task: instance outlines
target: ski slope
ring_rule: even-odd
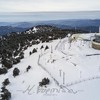
[[[75,40],[70,44],[68,40],[68,36],[63,39],[54,40],[50,42],[46,43],[41,43],[37,45],[34,45],[23,52],[25,53],[25,57],[22,61],[9,70],[7,74],[3,75],[0,76],[0,87],[2,87],[2,82],[8,77],[11,83],[6,87],[11,91],[12,95],[12,96],[11,100],[23,100],[21,99],[28,100],[33,100],[31,99],[40,100],[67,100],[65,99],[72,100],[100,100],[100,55],[91,56],[87,56],[85,55],[94,54],[100,54],[100,50],[96,50],[92,48],[91,47],[91,41],[85,41],[82,39],[91,39],[89,38],[95,34],[84,34],[80,35],[81,39],[80,38]],[[39,87],[39,82],[45,77],[46,77],[50,79],[50,84],[45,87]],[[16,67],[20,69],[20,75],[15,78],[12,76],[13,72],[13,69]],[[33,53],[32,55],[29,55],[29,52],[33,50],[33,48],[37,48],[37,53]],[[26,72],[26,69],[28,65],[32,66],[32,68],[28,71],[30,72]],[[50,49],[45,50],[46,45],[48,45]],[[43,44],[44,48],[40,49]]]

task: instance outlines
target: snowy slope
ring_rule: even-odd
[[[100,55],[94,56],[87,56],[85,55],[92,54],[100,54],[100,51],[95,49],[91,48],[91,42],[89,41],[85,41],[82,39],[90,39],[90,37],[95,34],[84,34],[80,35],[81,39],[80,38],[74,41],[70,45],[68,41],[68,37],[63,38],[65,39],[60,39],[52,41],[48,43],[41,43],[37,45],[33,45],[33,46],[24,51],[25,55],[25,57],[20,63],[16,65],[15,64],[13,68],[12,67],[6,75],[1,75],[0,78],[0,87],[2,87],[2,82],[8,77],[11,83],[6,87],[11,91],[12,95],[12,96],[11,100],[23,100],[21,99],[28,100],[33,100],[31,99],[39,100],[67,100],[65,99],[72,100],[100,100]],[[45,87],[39,87],[39,83],[44,77],[48,77],[50,80],[50,84]],[[13,72],[13,70],[16,67],[20,69],[20,75],[15,78],[12,76]],[[33,48],[37,48],[38,52],[31,55],[29,55],[29,52],[33,50]],[[26,72],[26,69],[28,65],[32,66],[32,68],[28,71],[30,72]],[[48,45],[50,49],[45,50],[46,45]],[[44,48],[40,49],[43,44]]]

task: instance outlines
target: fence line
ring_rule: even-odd
[[[95,76],[84,79],[72,82],[68,83],[64,86],[60,85],[59,83],[52,75],[40,62],[41,57],[45,55],[46,54],[48,53],[46,53],[44,54],[39,55],[38,60],[38,64],[43,70],[47,72],[54,81],[58,87],[59,85],[60,88],[64,88],[65,86],[65,88],[71,86],[85,82],[97,79],[100,79],[100,76]],[[57,50],[57,48],[60,46],[58,45],[62,45],[67,41],[65,40],[61,41],[61,39],[55,47],[55,50]],[[59,50],[59,51],[65,55],[68,55],[62,51],[64,50]]]
[[[80,80],[74,82],[68,83],[66,85],[67,87],[75,85],[81,83],[93,80],[98,79],[100,79],[100,76],[94,76],[92,77]]]
[[[40,59],[44,54],[43,55],[39,55],[38,60],[38,64],[43,70],[49,74],[52,79],[53,79],[57,86],[60,86],[58,81],[54,78],[48,70],[40,63]]]

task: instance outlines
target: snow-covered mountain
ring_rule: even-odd
[[[100,55],[87,56],[87,55],[96,54],[100,54],[100,50],[96,50],[91,47],[91,41],[87,41],[85,40],[90,40],[92,36],[93,36],[97,33],[93,33],[91,34],[82,34],[78,35],[77,39],[73,39],[72,43],[69,43],[69,37],[66,37],[62,39],[58,39],[47,42],[37,44],[27,48],[24,52],[24,59],[21,60],[21,62],[15,65],[10,69],[9,69],[7,74],[1,75],[0,76],[0,88],[3,86],[2,83],[4,80],[8,78],[10,82],[11,83],[5,87],[11,92],[11,100],[23,100],[21,99],[28,100],[33,100],[31,99],[40,100],[67,100],[65,99],[72,100],[99,100],[100,98],[100,94],[99,96],[100,90]],[[44,86],[43,87],[39,86],[39,82],[41,82],[43,78],[47,78],[51,81],[48,85]],[[14,68],[18,68],[20,71],[19,75],[15,77],[13,77],[13,72]],[[37,28],[33,28],[34,32],[36,30],[37,32],[38,28],[37,26]],[[27,67],[30,66],[32,67],[30,68],[27,73]],[[37,52],[29,53],[32,52],[35,47],[36,51]]]
[[[49,25],[38,25],[36,26],[31,28],[25,31],[26,34],[36,33],[40,32],[38,33],[42,33],[45,32],[43,33],[49,32],[53,32],[55,30],[61,30],[59,28]]]

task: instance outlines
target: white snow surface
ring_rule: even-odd
[[[88,56],[85,55],[94,54],[100,54],[100,50],[96,50],[91,47],[91,41],[85,41],[81,39],[78,39],[72,42],[70,47],[70,45],[68,41],[68,37],[63,38],[65,39],[59,39],[46,43],[41,43],[37,45],[34,45],[23,52],[25,53],[25,58],[18,64],[13,66],[13,68],[9,69],[8,73],[4,75],[0,75],[0,88],[2,87],[2,83],[4,79],[9,78],[11,84],[7,86],[7,89],[11,92],[12,96],[11,100],[33,100],[31,99],[38,100],[100,100],[100,55]],[[45,77],[50,79],[50,84],[45,87],[39,87],[39,82]],[[14,78],[12,74],[13,74],[13,69],[16,67],[20,69],[20,75]],[[83,34],[79,36],[83,38],[84,39],[91,39],[89,38],[95,34]],[[37,53],[33,53],[32,55],[29,55],[29,52],[33,50],[33,48],[37,48]],[[30,72],[26,72],[26,69],[29,65],[33,67],[28,71]],[[46,45],[48,45],[50,49],[45,50]],[[44,48],[40,49],[43,44]]]

